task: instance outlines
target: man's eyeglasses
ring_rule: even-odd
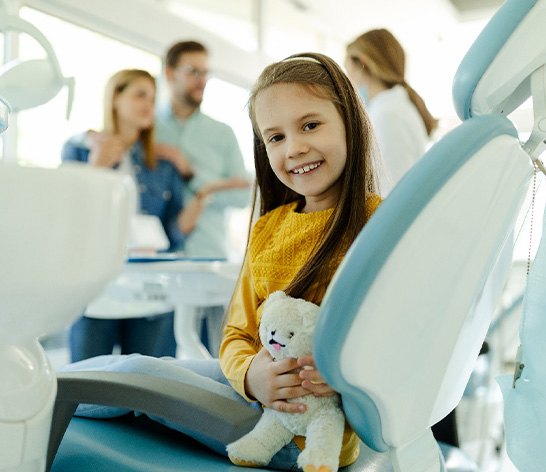
[[[209,70],[205,70],[199,69],[189,65],[184,65],[176,67],[177,72],[178,70],[182,72],[186,75],[196,78],[201,78],[206,79],[208,76],[210,72]]]

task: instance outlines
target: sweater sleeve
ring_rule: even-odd
[[[247,371],[254,357],[260,348],[257,313],[258,307],[258,298],[255,292],[250,270],[249,257],[247,256],[244,261],[239,280],[232,299],[228,314],[228,320],[224,330],[224,334],[219,353],[221,369],[232,386],[238,393],[249,401],[256,401],[246,395],[244,384]]]

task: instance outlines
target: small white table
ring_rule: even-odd
[[[125,318],[147,316],[168,312],[175,308],[175,336],[178,346],[177,357],[199,359],[212,357],[200,340],[198,330],[199,323],[198,308],[210,306],[228,306],[242,264],[220,260],[182,258],[156,256],[130,259],[124,266],[123,272],[107,286],[99,298],[87,307],[85,315],[96,318]]]

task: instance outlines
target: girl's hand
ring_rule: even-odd
[[[109,133],[89,131],[86,137],[86,141],[90,149],[89,158],[89,163],[94,166],[110,168],[119,163],[120,163],[126,150],[125,145],[120,137]]]
[[[302,381],[301,385],[310,393],[317,397],[331,396],[337,393],[324,381],[316,367],[314,359],[311,355],[298,358],[297,362],[298,366],[302,368],[298,375]]]
[[[262,348],[256,355],[251,363],[246,375],[245,382],[245,388],[248,395],[254,398],[265,406],[279,411],[293,413],[301,413],[305,411],[306,405],[299,403],[289,403],[287,399],[298,397],[311,393],[301,385],[301,379],[298,373],[298,361],[293,358],[286,359],[275,362],[265,348]]]

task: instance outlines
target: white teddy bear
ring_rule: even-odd
[[[292,440],[295,435],[306,436],[305,448],[298,457],[297,464],[306,472],[330,472],[338,470],[340,453],[345,422],[339,396],[316,397],[311,394],[301,397],[287,400],[291,402],[304,403],[307,407],[305,413],[287,413],[265,408],[262,416],[254,429],[238,440],[227,446],[228,456],[234,464],[246,466],[266,466],[275,454]],[[280,290],[271,294],[265,302],[260,323],[259,332],[261,343],[276,361],[291,357],[296,358],[311,354],[313,333],[317,318],[319,307],[311,302],[290,297]]]

